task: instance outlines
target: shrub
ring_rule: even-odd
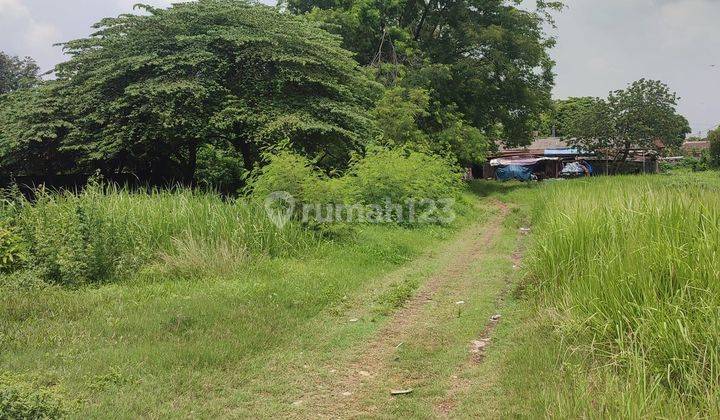
[[[242,158],[238,153],[229,148],[224,149],[210,145],[203,145],[198,151],[196,178],[198,185],[205,187],[212,190],[217,190],[226,193],[235,193],[241,187],[246,175]]]
[[[0,271],[5,273],[12,272],[20,268],[27,259],[27,245],[21,236],[17,234],[16,229],[5,222],[0,222]]]
[[[355,159],[351,164],[349,172],[341,177],[329,178],[312,165],[307,159],[287,152],[272,157],[270,163],[259,172],[253,184],[253,193],[259,201],[274,192],[288,192],[296,199],[294,216],[313,226],[321,219],[326,219],[331,212],[325,208],[335,204],[351,204],[353,209],[346,208],[343,212],[334,211],[335,220],[358,217],[349,215],[363,213],[363,220],[402,221],[413,221],[399,217],[399,206],[409,211],[406,205],[410,199],[420,206],[414,208],[417,217],[433,217],[432,222],[443,216],[444,208],[435,208],[427,201],[432,200],[442,206],[447,200],[457,198],[462,178],[449,162],[439,157],[401,148],[391,149],[373,148],[363,157]],[[287,202],[279,200],[277,204],[279,211],[287,210]]]
[[[306,249],[315,241],[314,235],[305,231],[299,225],[290,225],[281,230],[270,221],[263,207],[251,202],[222,198],[214,194],[183,189],[168,191],[132,192],[128,190],[94,185],[78,194],[38,192],[34,203],[21,199],[14,216],[18,233],[28,245],[27,265],[33,267],[34,274],[47,283],[71,286],[111,281],[136,270],[145,264],[155,261],[169,261],[171,256],[182,258],[192,253],[208,256],[214,250],[237,253],[238,258],[257,254],[286,255]],[[209,264],[210,268],[222,266]]]
[[[0,419],[50,419],[61,418],[66,412],[66,405],[61,397],[51,391],[43,389],[36,389],[28,384],[5,375],[0,374]]]
[[[275,192],[289,192],[296,200],[307,203],[312,191],[316,191],[321,178],[318,172],[307,158],[290,152],[282,152],[269,158],[269,163],[260,169],[255,175],[251,187],[253,195],[260,200],[264,200],[268,196]]]
[[[715,130],[711,131],[708,135],[708,140],[710,141],[709,158],[710,163],[713,168],[720,168],[720,127]]]
[[[709,155],[707,151],[704,151],[699,158],[692,156],[685,156],[682,161],[680,167],[687,168],[695,172],[705,171],[710,168]]]
[[[351,195],[357,202],[380,204],[389,199],[394,203],[403,204],[409,199],[425,199],[438,200],[457,197],[461,182],[461,176],[450,163],[441,158],[434,156],[402,149],[378,149],[372,150],[364,157],[354,162],[350,181]]]
[[[39,191],[35,203],[23,202],[23,208],[17,219],[18,225],[30,246],[29,261],[40,277],[51,283],[74,286],[111,279],[115,273],[124,245],[133,239],[123,236],[117,229],[120,223],[112,223],[99,206],[102,193],[98,187],[91,187],[79,197],[70,193],[56,194]]]

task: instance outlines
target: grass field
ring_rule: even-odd
[[[451,227],[358,226],[329,234],[293,226],[283,232],[257,218],[257,208],[204,195],[176,192],[134,196],[121,191],[90,191],[84,196],[49,196],[30,209],[5,209],[48,238],[48,249],[61,249],[47,272],[3,277],[0,290],[0,402],[19,401],[78,418],[133,417],[420,417],[715,417],[720,415],[719,378],[720,179],[716,173],[623,177],[526,185],[479,182],[464,194],[467,209]],[[81,232],[101,219],[107,246],[57,247],[79,241],[61,232]],[[40,275],[72,280],[74,272],[86,276],[83,284],[66,281],[51,285],[30,280]],[[93,256],[94,265],[78,267],[70,263],[84,256]],[[390,397],[392,389],[413,389],[408,396]],[[111,273],[113,281],[94,281],[99,272]],[[531,235],[519,235],[519,227],[531,227]],[[470,352],[478,342],[485,347],[479,354]],[[119,241],[130,234],[138,241]],[[488,320],[501,313],[500,322]]]
[[[270,362],[261,356],[287,345],[315,317],[341,305],[361,287],[453,235],[457,230],[484,217],[482,212],[467,212],[450,227],[430,226],[414,228],[361,225],[343,233],[341,238],[328,237],[291,225],[280,231],[250,205],[187,192],[136,194],[113,190],[108,192],[90,190],[79,196],[46,195],[31,207],[12,210],[53,253],[48,275],[63,281],[59,286],[36,282],[34,272],[5,276],[0,287],[0,363],[5,389],[25,388],[45,390],[63,400],[72,416],[110,417],[161,416],[203,414],[210,416],[224,413],[232,403],[220,397],[243,386],[244,381]],[[387,285],[387,291],[373,303],[378,318],[400,306],[420,280]],[[73,232],[80,233],[95,220],[103,227],[89,244],[73,246]],[[82,276],[92,281],[91,272],[111,273],[116,280],[108,284],[109,277],[86,285],[64,280]],[[96,268],[86,266],[76,267],[82,256],[93,260]],[[477,205],[477,199],[466,193],[467,205]]]
[[[507,309],[514,322],[504,324],[498,332],[501,344],[487,364],[503,371],[498,377],[501,398],[491,403],[502,413],[523,413],[530,416],[577,417],[717,417],[720,413],[719,375],[720,349],[719,299],[720,295],[720,178],[717,173],[609,178],[551,184],[508,200],[528,203],[534,232],[519,296]]]

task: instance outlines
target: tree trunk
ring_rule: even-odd
[[[621,153],[617,155],[616,160],[614,164],[614,175],[617,175],[620,169],[624,169],[626,161],[629,155],[630,151],[631,145],[625,144],[623,149]]]
[[[252,151],[249,144],[246,140],[241,137],[239,137],[236,142],[235,146],[239,150],[241,154],[243,159],[243,163],[245,170],[249,172],[252,171],[254,162],[252,155]]]
[[[434,0],[428,0],[428,2],[425,6],[422,14],[418,24],[414,32],[414,41],[418,41],[420,37],[422,28],[423,27],[428,14],[433,4]]]
[[[195,185],[195,178],[197,167],[197,154],[199,145],[197,140],[193,139],[188,142],[188,155],[184,177],[184,182],[186,185],[191,187]]]

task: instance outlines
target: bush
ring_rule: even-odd
[[[34,203],[20,198],[13,219],[18,233],[28,245],[27,265],[33,267],[34,274],[47,283],[71,286],[111,281],[136,270],[145,264],[157,261],[170,261],[170,257],[185,258],[196,252],[196,258],[202,259],[215,250],[237,254],[224,260],[242,259],[249,255],[289,255],[308,248],[316,239],[297,225],[290,225],[281,230],[270,221],[263,207],[243,200],[226,200],[214,194],[182,189],[171,191],[132,192],[128,190],[94,185],[78,194],[38,192]]]
[[[22,382],[8,376],[0,375],[0,419],[50,419],[61,418],[67,411],[62,399],[56,394],[48,390],[42,389],[35,389],[28,384]]]
[[[692,156],[688,156],[684,157],[682,161],[680,167],[687,168],[695,172],[699,172],[704,171],[710,169],[709,155],[707,151],[704,151],[699,158]]]
[[[373,148],[364,157],[353,160],[349,173],[341,177],[329,178],[316,168],[306,158],[285,152],[271,158],[271,162],[258,173],[253,184],[253,194],[261,201],[274,192],[288,192],[296,199],[294,217],[312,225],[334,213],[334,218],[354,218],[349,213],[365,215],[362,220],[404,221],[399,216],[397,206],[405,206],[410,199],[420,204],[424,200],[433,200],[443,205],[444,200],[457,198],[462,177],[448,162],[439,157],[400,148],[396,149]],[[334,204],[349,204],[362,207],[352,210],[346,209],[341,213],[326,210]],[[424,204],[425,208],[417,208],[416,215],[437,217],[430,204]],[[287,211],[287,202],[278,200],[276,211]],[[391,215],[372,208],[387,208],[388,204],[392,204]]]
[[[317,190],[321,177],[318,171],[307,158],[290,152],[282,152],[269,158],[269,163],[260,169],[255,175],[250,188],[255,198],[263,200],[271,194],[277,192],[289,192],[296,200],[307,203],[312,191]]]
[[[241,156],[230,148],[223,149],[212,145],[203,145],[198,151],[196,178],[198,185],[205,187],[211,190],[215,190],[227,193],[235,193],[242,185],[245,178],[246,172],[243,166],[243,161]]]
[[[17,218],[18,226],[26,241],[30,244],[29,263],[41,278],[51,283],[74,286],[111,279],[114,275],[123,250],[132,238],[124,237],[118,229],[120,220],[111,221],[99,206],[102,193],[98,187],[91,187],[79,197],[69,193],[59,194],[51,194],[40,190],[34,203],[24,202]]]
[[[350,184],[350,195],[358,202],[369,204],[383,204],[388,198],[394,203],[403,204],[409,199],[424,199],[439,200],[457,197],[461,183],[461,175],[444,159],[431,155],[399,149],[373,149],[365,157],[353,163]]]
[[[323,225],[321,231],[335,236],[347,234],[344,226],[323,224],[325,220],[337,220],[339,215],[354,217],[355,206],[362,207],[363,215],[373,215],[361,219],[392,223],[391,212],[367,211],[372,205],[385,207],[387,198],[395,205],[404,205],[407,199],[439,200],[456,197],[461,178],[445,160],[430,155],[402,150],[373,149],[365,157],[352,161],[352,170],[344,176],[330,178],[315,167],[306,158],[287,152],[276,155],[255,176],[252,186],[254,200],[225,200],[214,194],[188,190],[137,192],[94,184],[79,193],[50,193],[40,189],[32,203],[22,197],[0,205],[0,214],[13,223],[13,228],[0,228],[0,259],[6,268],[24,261],[33,268],[33,276],[47,283],[70,286],[112,281],[149,263],[165,264],[167,272],[183,276],[201,275],[206,271],[219,275],[226,274],[253,254],[288,255],[304,249],[316,242],[317,236],[298,223],[277,227],[266,213],[264,198],[275,191],[287,191],[296,199],[295,219],[302,215],[307,227]],[[327,204],[353,204],[351,211]],[[313,204],[307,213],[303,204]]]
[[[13,272],[22,266],[28,257],[27,252],[27,245],[21,236],[17,234],[16,229],[5,222],[0,222],[0,272],[5,273]]]
[[[710,165],[714,168],[720,168],[720,127],[715,130],[711,131],[708,135],[708,139],[710,142],[709,157]]]

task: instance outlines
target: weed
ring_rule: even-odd
[[[50,419],[61,418],[65,414],[67,409],[66,404],[61,396],[48,389],[34,386],[18,378],[5,374],[0,374],[0,418],[5,419]]]

